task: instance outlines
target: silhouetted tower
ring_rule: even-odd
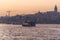
[[[54,11],[57,12],[58,10],[57,5],[55,5]]]

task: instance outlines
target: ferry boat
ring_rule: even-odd
[[[27,20],[27,21],[24,22],[23,21],[22,26],[31,27],[35,26],[37,24],[35,22]]]

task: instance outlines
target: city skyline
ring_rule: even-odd
[[[5,16],[6,15],[6,11],[10,11],[9,10],[11,11],[11,15],[22,14],[30,14],[28,13],[32,14],[39,11],[44,12],[49,11],[53,11],[54,10],[54,6],[57,5],[59,13],[60,11],[60,0],[0,0],[0,15],[4,15]]]

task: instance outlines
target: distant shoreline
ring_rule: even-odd
[[[23,25],[21,24],[10,24],[11,25]],[[1,24],[6,24],[8,23],[0,23]],[[54,24],[56,24],[55,22]],[[51,23],[50,22],[50,24],[51,24]],[[37,25],[37,24],[36,23],[36,25]],[[9,24],[8,24],[8,25],[9,25]]]

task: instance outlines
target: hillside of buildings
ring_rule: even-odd
[[[33,21],[38,24],[60,24],[60,12],[58,12],[58,9],[56,5],[54,8],[54,11],[41,12],[40,11],[34,14],[30,14],[22,16],[22,15],[10,16],[0,17],[0,23],[13,24],[23,24],[21,23],[25,21],[23,20],[28,20]]]

